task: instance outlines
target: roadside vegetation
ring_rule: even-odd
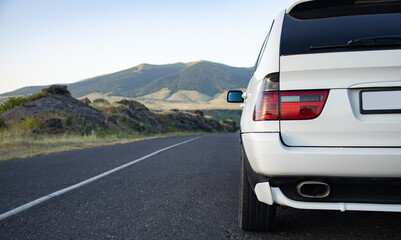
[[[52,86],[27,97],[13,97],[0,105],[0,161],[46,154],[92,147],[130,142],[145,139],[171,136],[210,133],[235,132],[238,128],[234,121],[223,119],[219,122],[212,117],[207,115],[201,109],[193,112],[184,112],[177,109],[173,109],[160,112],[153,112],[140,102],[125,99],[111,103],[103,99],[96,99],[92,102],[87,99],[78,100],[72,97],[65,86]]]
[[[163,134],[147,134],[131,132],[99,129],[92,130],[91,134],[87,135],[67,133],[61,134],[36,134],[32,132],[31,127],[36,125],[32,120],[25,120],[10,127],[4,128],[0,130],[0,161],[23,158],[47,154],[93,147],[126,143],[142,140],[162,137],[177,136],[200,134],[205,133],[200,131],[186,132],[175,132]]]

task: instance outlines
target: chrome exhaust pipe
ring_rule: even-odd
[[[330,193],[330,186],[327,184],[323,182],[319,181],[303,181],[298,184],[296,188],[298,194],[302,196],[302,197],[311,198],[323,198],[327,197]]]

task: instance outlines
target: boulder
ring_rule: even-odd
[[[78,100],[80,100],[80,101],[86,104],[91,104],[92,103],[90,99],[86,97]]]
[[[62,120],[58,118],[51,118],[46,120],[45,121],[40,127],[41,132],[42,132],[53,134],[58,134],[66,132],[63,126]]]
[[[143,104],[137,101],[133,100],[122,99],[122,100],[115,102],[118,104],[124,105],[125,106],[129,109],[134,112],[142,110],[147,111],[149,111],[149,109]]]
[[[106,100],[102,98],[96,98],[98,99],[94,99],[93,102],[93,103],[97,104],[95,103],[105,104],[109,104],[109,101]]]
[[[63,85],[52,85],[47,88],[42,89],[41,91],[44,92],[51,94],[63,94],[70,95],[70,93],[67,89],[67,86]]]

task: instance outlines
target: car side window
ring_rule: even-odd
[[[254,68],[253,72],[255,72],[258,67],[264,53],[266,46],[268,42],[269,37],[273,27],[274,23],[274,20],[271,25],[270,29],[265,39],[259,54],[256,62]]]

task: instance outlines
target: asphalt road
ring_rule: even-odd
[[[401,239],[401,214],[393,213],[310,211],[291,209],[278,209],[277,230],[272,233],[260,233],[244,232],[237,227],[237,204],[239,169],[239,151],[238,134],[224,134],[220,135],[206,135],[184,144],[173,147],[113,173],[75,189],[50,199],[0,221],[0,239]],[[0,163],[0,215],[29,202],[81,182],[152,153],[156,151],[199,136],[185,136],[150,140],[126,144],[67,152],[4,162]]]

